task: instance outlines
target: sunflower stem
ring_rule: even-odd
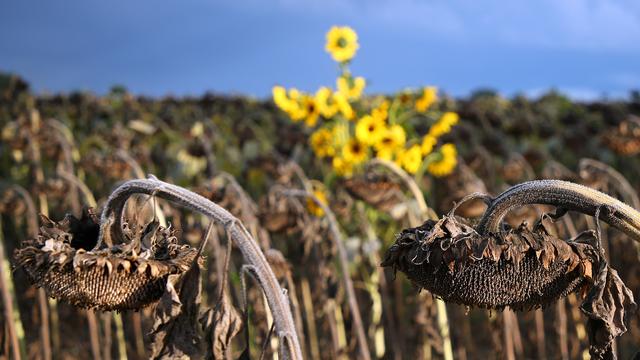
[[[265,257],[257,243],[252,237],[241,222],[225,209],[205,198],[193,192],[178,186],[163,182],[150,175],[148,179],[127,181],[114,190],[105,204],[101,221],[102,225],[98,245],[100,245],[107,232],[115,239],[122,240],[121,215],[127,199],[132,195],[139,193],[158,196],[181,206],[208,216],[215,221],[223,225],[231,238],[242,253],[245,260],[255,271],[255,275],[266,294],[269,305],[274,316],[275,329],[281,341],[281,351],[285,358],[297,360],[302,358],[301,350],[288,299],[267,262]]]
[[[599,213],[600,219],[617,228],[636,240],[640,242],[640,213],[628,205],[606,194],[579,184],[558,180],[536,180],[519,184],[510,188],[492,200],[490,205],[480,220],[476,229],[481,236],[490,233],[496,234],[500,233],[502,221],[509,211],[520,206],[536,204],[542,204],[555,206],[564,210],[570,210],[593,216]]]

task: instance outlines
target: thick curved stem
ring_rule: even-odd
[[[275,327],[280,339],[289,340],[289,344],[281,344],[286,358],[298,360],[302,358],[299,342],[288,299],[258,245],[239,220],[222,207],[199,195],[184,188],[163,182],[152,176],[150,179],[132,180],[128,181],[118,187],[109,197],[104,207],[101,220],[102,224],[98,244],[102,242],[103,236],[113,236],[122,241],[121,215],[127,199],[134,194],[154,195],[175,203],[186,208],[203,214],[223,225],[236,245],[241,251],[246,262],[253,267],[266,295],[271,310],[274,316]]]
[[[507,213],[513,209],[524,205],[541,204],[555,206],[562,210],[576,211],[593,216],[598,212],[602,220],[624,232],[636,240],[640,242],[640,213],[628,205],[610,196],[582,185],[560,180],[538,180],[527,182],[511,187],[493,200],[481,219],[476,229],[481,235],[500,232],[500,226]]]

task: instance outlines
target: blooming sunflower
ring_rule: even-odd
[[[304,112],[305,125],[308,127],[313,127],[316,125],[320,112],[319,108],[316,103],[313,97],[307,95],[303,95],[301,103],[301,106]]]
[[[310,213],[316,216],[320,217],[324,215],[323,209],[318,205],[317,205],[315,201],[308,197],[307,202],[307,208]],[[328,204],[326,193],[323,189],[319,188],[313,189],[313,195],[322,203],[326,205]]]
[[[420,145],[416,144],[407,149],[403,149],[399,151],[396,160],[399,165],[404,168],[407,172],[411,174],[415,174],[418,170],[423,161],[422,154],[422,150]]]
[[[404,147],[406,140],[406,135],[405,131],[401,126],[396,124],[384,129],[383,133],[378,141],[374,146],[377,151],[382,153],[386,155],[391,155],[397,148]]]
[[[355,133],[357,140],[364,144],[369,145],[373,145],[378,142],[380,138],[383,134],[385,126],[384,121],[380,121],[379,118],[374,117],[370,115],[364,115],[356,124]]]
[[[357,77],[353,78],[351,75],[347,74],[337,78],[336,83],[337,88],[339,92],[345,95],[348,100],[356,100],[360,98],[366,85],[366,80],[362,77]]]
[[[448,175],[453,171],[457,164],[457,151],[455,145],[450,143],[446,143],[439,150],[440,159],[429,163],[427,169],[431,174],[437,177],[440,177]]]
[[[331,118],[339,111],[339,107],[337,103],[331,90],[327,87],[321,87],[316,93],[314,98],[321,115],[327,119]]]
[[[316,131],[310,136],[310,143],[313,150],[316,155],[321,158],[325,157],[329,157],[335,155],[335,148],[333,144],[333,136],[331,131],[325,128],[321,128]]]
[[[378,150],[376,153],[376,158],[383,160],[390,161],[391,161],[393,157],[393,153],[392,151],[387,149],[382,149],[384,150]]]
[[[293,88],[288,91],[288,96],[282,87],[277,86],[273,88],[273,93],[274,101],[278,107],[285,111],[294,122],[297,122],[303,119],[307,116],[307,109],[302,103],[304,99],[305,95],[301,94],[297,89]]]
[[[415,105],[415,109],[420,112],[425,112],[437,99],[437,87],[424,87],[423,90],[422,96],[416,101]]]
[[[275,104],[282,110],[288,113],[291,109],[292,105],[292,101],[287,95],[286,89],[281,86],[274,86],[272,89],[272,96]]]
[[[428,134],[423,137],[423,140],[421,146],[422,155],[426,155],[430,154],[433,150],[433,149],[437,142],[437,138],[436,138]]]
[[[337,105],[340,112],[346,119],[350,120],[354,119],[355,113],[353,109],[347,99],[342,93],[338,92],[337,92],[335,93],[334,94],[334,99]]]
[[[349,61],[355,56],[356,52],[359,47],[357,34],[352,28],[345,26],[341,27],[333,26],[326,35],[326,41],[325,50],[329,53],[335,61],[340,63]]]
[[[362,143],[355,139],[351,139],[345,145],[342,149],[342,157],[348,162],[355,165],[362,163],[367,160],[367,149],[366,145]]]
[[[433,136],[433,137],[437,138],[451,131],[451,127],[457,124],[459,120],[458,114],[453,112],[445,112],[442,116],[429,130],[429,135]]]
[[[339,157],[334,157],[332,160],[332,165],[334,170],[338,176],[347,177],[347,178],[352,176],[353,172],[353,163],[350,162],[341,157],[337,156]]]
[[[390,105],[389,101],[385,99],[381,104],[372,110],[371,115],[375,118],[379,119],[381,121],[385,121],[388,117],[388,110]]]

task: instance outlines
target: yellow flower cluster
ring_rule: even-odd
[[[395,162],[409,173],[414,174],[425,169],[435,176],[445,176],[455,169],[457,152],[454,144],[438,145],[439,139],[451,130],[459,121],[458,114],[451,112],[443,113],[425,135],[416,139],[413,125],[409,125],[412,119],[428,119],[440,113],[432,108],[438,100],[438,89],[432,86],[422,88],[419,92],[403,91],[391,99],[382,98],[362,99],[367,83],[363,77],[352,75],[348,67],[358,48],[357,35],[350,27],[333,27],[327,34],[327,42],[325,48],[340,65],[340,72],[336,80],[335,90],[323,86],[312,95],[301,92],[294,88],[288,90],[280,86],[273,87],[273,101],[295,122],[303,122],[307,127],[315,129],[310,136],[309,143],[316,157],[329,159],[336,175],[349,178],[363,164],[373,157]]]
[[[309,127],[315,127],[318,122],[319,116],[329,119],[335,116],[338,112],[348,119],[353,118],[354,112],[345,95],[338,92],[334,92],[330,89],[326,87],[320,88],[314,95],[303,93],[294,88],[287,90],[281,86],[275,86],[272,90],[273,99],[276,105],[282,110],[288,114],[292,121],[297,122],[304,120],[305,125]]]

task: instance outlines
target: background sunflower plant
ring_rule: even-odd
[[[436,177],[446,176],[454,170],[457,164],[457,151],[454,144],[441,141],[442,136],[450,132],[460,119],[455,112],[444,112],[437,109],[438,88],[431,86],[416,90],[406,90],[389,97],[383,96],[362,97],[368,81],[363,77],[353,75],[348,67],[359,49],[357,33],[349,27],[333,26],[326,35],[325,49],[340,66],[334,89],[324,86],[312,94],[303,92],[295,88],[286,89],[281,86],[275,86],[272,91],[274,103],[295,122],[303,122],[311,131],[309,142],[315,156],[331,163],[333,170],[338,176],[347,178],[358,172],[369,159],[377,158],[394,162],[410,174],[420,175],[426,171]]]

